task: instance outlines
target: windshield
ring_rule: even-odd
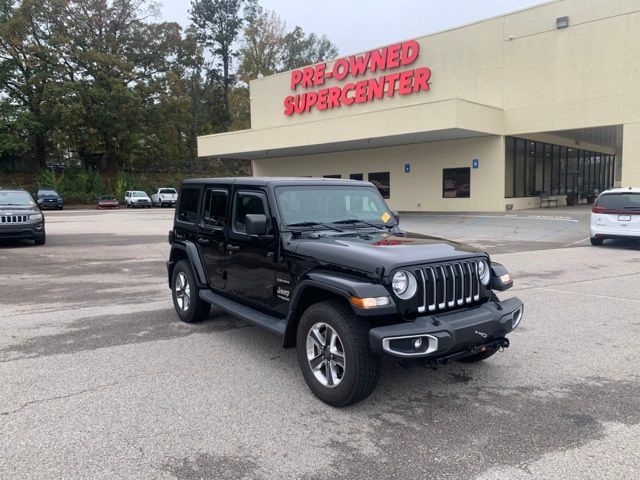
[[[4,192],[0,191],[0,206],[34,206],[34,202],[32,198],[28,193],[24,192]]]
[[[39,196],[58,196],[57,192],[56,192],[52,190],[40,190],[38,193]]]
[[[132,192],[132,196],[135,197],[146,197],[147,195],[146,193],[138,191],[134,191],[136,192]]]
[[[376,226],[396,226],[396,221],[376,188],[371,187],[343,186],[292,186],[276,188],[277,203],[284,222],[289,226],[314,226],[313,224],[351,223],[357,220]]]
[[[102,196],[101,195],[100,200],[114,200],[114,197],[110,196],[106,195],[108,196]]]
[[[159,193],[160,194],[175,194],[177,193],[175,189],[161,189]]]
[[[640,211],[640,193],[628,192],[630,193],[621,193],[603,194],[599,199],[596,206],[605,208],[611,210],[636,210]]]

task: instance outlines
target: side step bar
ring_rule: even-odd
[[[284,336],[287,324],[286,319],[282,319],[258,312],[253,309],[240,304],[218,294],[208,289],[201,289],[198,296],[203,300],[211,304],[219,307],[225,311],[239,318],[255,325],[263,329],[280,336]]]

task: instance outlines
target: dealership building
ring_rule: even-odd
[[[537,207],[543,195],[555,196],[561,206],[569,196],[598,192],[614,186],[640,186],[640,0],[557,0],[510,14],[264,78],[251,82],[251,129],[199,137],[199,157],[251,159],[255,176],[296,176],[335,177],[370,180],[381,190],[392,208],[402,211],[497,211]]]

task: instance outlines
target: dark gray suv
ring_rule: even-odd
[[[30,194],[23,190],[12,190],[0,189],[0,239],[32,239],[36,245],[44,245],[46,240],[44,215],[34,201]]]

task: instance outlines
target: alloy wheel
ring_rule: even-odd
[[[307,358],[312,371],[316,379],[324,386],[331,388],[335,387],[340,384],[344,377],[346,364],[343,344],[338,334],[332,327],[325,323],[319,322],[314,325],[309,331],[307,335],[306,348]]]
[[[176,301],[180,309],[184,311],[188,311],[190,307],[191,302],[191,298],[190,296],[191,292],[190,287],[187,276],[184,272],[179,272],[176,278],[175,291]]]

